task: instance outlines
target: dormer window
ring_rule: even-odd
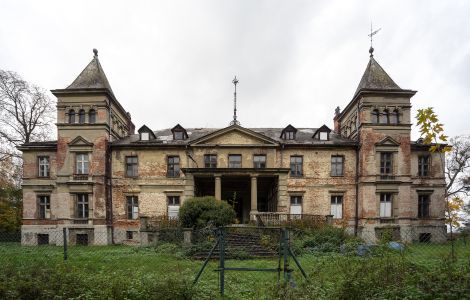
[[[323,141],[328,141],[331,130],[325,125],[323,125],[323,126],[317,129],[314,134],[313,137],[315,139]],[[347,129],[346,127],[345,134],[347,134]]]
[[[328,132],[320,132],[319,135],[319,139],[322,140],[328,140]]]
[[[148,141],[154,139],[156,139],[156,137],[152,130],[145,125],[143,125],[138,131],[140,138],[141,141]]]
[[[295,140],[296,136],[297,129],[291,125],[289,124],[286,128],[285,127],[281,133],[281,138],[285,140]]]
[[[188,138],[188,136],[186,130],[179,124],[176,125],[176,126],[171,129],[171,130],[173,134],[173,139],[176,140],[184,140]]]
[[[149,140],[149,133],[147,132],[142,132],[140,135],[140,140],[147,141]]]

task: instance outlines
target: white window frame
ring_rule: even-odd
[[[167,198],[167,211],[168,217],[170,220],[173,219],[178,219],[179,217],[179,211],[181,203],[181,197],[178,195],[168,195]],[[177,203],[176,205],[174,199],[178,199]]]
[[[379,216],[382,218],[391,218],[392,216],[392,211],[393,195],[390,193],[381,193],[380,196],[380,207]]]
[[[343,195],[331,195],[330,202],[330,213],[333,217],[333,219],[342,219],[343,217],[343,199],[344,199]]]
[[[51,211],[50,206],[51,208],[50,199],[50,195],[39,195],[38,198],[38,218],[41,219],[50,219],[51,217]],[[42,207],[44,207],[44,215],[41,214]]]
[[[151,135],[147,132],[142,132],[141,135],[141,140],[144,141],[148,141],[150,136]]]
[[[41,177],[48,177],[50,176],[49,157],[47,156],[39,156],[38,159],[38,176]]]
[[[87,175],[89,174],[89,154],[87,153],[77,153],[76,156],[76,174],[80,174]]]

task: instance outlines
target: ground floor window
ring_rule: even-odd
[[[380,217],[391,217],[392,215],[392,194],[390,193],[381,193],[380,196]]]
[[[87,219],[89,216],[89,203],[88,194],[78,194],[76,195],[77,199],[77,218]]]
[[[129,241],[130,240],[134,239],[134,231],[126,231],[126,237]]]
[[[431,233],[420,233],[419,236],[419,242],[422,243],[429,243],[431,240]]]
[[[138,219],[139,213],[138,201],[138,197],[136,196],[127,196],[127,217],[128,219],[133,220]]]
[[[88,234],[84,233],[86,234],[76,234],[76,244],[79,245],[87,246],[89,242],[88,235]]]
[[[335,219],[341,219],[342,217],[342,208],[343,196],[341,195],[333,195],[335,196],[331,196],[331,202],[330,213],[333,217]]]
[[[40,245],[48,245],[49,243],[49,234],[37,234],[37,244]]]
[[[180,196],[168,196],[168,215],[169,219],[177,219],[179,215],[180,201]]]
[[[296,195],[290,197],[290,214],[297,215],[301,215],[302,213],[302,196]]]
[[[418,218],[427,218],[430,216],[429,212],[430,200],[430,196],[428,195],[418,195]]]
[[[39,208],[38,215],[39,219],[49,219],[50,217],[50,196],[48,195],[42,195],[38,197],[38,204]]]

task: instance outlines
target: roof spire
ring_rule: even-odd
[[[238,80],[236,77],[236,75],[232,81],[232,82],[234,85],[234,112],[233,119],[230,123],[230,125],[240,125],[240,123],[237,119],[237,114],[236,101],[237,93],[236,88],[239,81]]]
[[[373,36],[378,33],[381,29],[381,28],[378,29],[374,31],[373,30],[372,22],[371,21],[371,25],[370,34],[368,35],[370,38],[370,50],[369,48],[370,57],[373,57],[374,48],[373,47]]]
[[[94,58],[97,58],[98,56],[98,51],[95,47],[93,50],[94,56]]]

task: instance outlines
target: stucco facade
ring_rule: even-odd
[[[428,153],[428,146],[410,140],[411,122],[411,97],[417,92],[399,88],[372,56],[356,93],[343,111],[337,109],[334,116],[334,131],[324,125],[318,128],[296,128],[291,125],[280,128],[245,128],[236,124],[223,128],[184,128],[178,124],[173,128],[154,131],[143,125],[136,134],[129,114],[116,100],[96,54],[92,61],[68,88],[52,91],[57,97],[57,141],[32,143],[22,146],[24,165],[24,205],[22,235],[24,244],[38,244],[38,235],[50,234],[48,243],[60,244],[62,228],[67,228],[71,243],[102,244],[136,242],[143,218],[176,217],[180,206],[190,197],[212,195],[233,205],[240,223],[262,221],[265,216],[284,218],[290,215],[301,217],[305,215],[333,216],[334,223],[373,241],[380,235],[381,229],[388,228],[404,240],[413,241],[425,238],[438,241],[444,237],[444,178],[440,156]]]

